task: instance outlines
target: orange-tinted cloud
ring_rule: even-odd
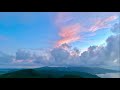
[[[59,33],[59,35],[61,38],[61,39],[57,41],[56,46],[57,47],[61,46],[61,45],[66,43],[66,44],[76,41],[80,39],[80,36],[78,35],[80,30],[80,24],[76,23],[76,24],[64,27],[62,27]]]
[[[70,15],[72,14],[68,13],[61,12],[59,13],[58,14],[56,18],[55,22],[59,29],[59,36],[62,38],[56,42],[55,47],[57,47],[61,46],[61,45],[66,43],[66,44],[76,41],[80,39],[80,36],[78,35],[80,30],[80,24],[78,23],[73,23],[72,21],[74,18]],[[73,24],[68,24],[71,23]]]
[[[104,19],[100,19],[96,21],[94,25],[90,27],[89,31],[92,32],[94,32],[100,29],[108,27],[108,23],[118,18],[117,16],[111,16],[109,17],[108,17]]]
[[[118,18],[118,16],[115,16],[115,15],[104,18],[102,18],[102,17],[98,19],[89,27],[85,27],[85,25],[83,23],[87,22],[86,21],[82,23],[82,22],[80,23],[76,21],[75,17],[72,16],[72,13],[68,12],[70,13],[65,12],[61,12],[59,13],[58,13],[55,19],[55,24],[57,25],[59,32],[58,32],[60,37],[60,41],[59,39],[55,44],[55,48],[56,47],[62,46],[61,45],[66,43],[67,44],[80,40],[84,38],[88,38],[96,35],[95,31],[105,28],[109,28],[111,24],[110,23],[114,20]],[[88,32],[89,34],[88,33],[86,37],[86,34],[82,34],[82,32]]]

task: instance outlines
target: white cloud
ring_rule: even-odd
[[[2,64],[11,63],[11,62],[14,57],[15,56],[10,55],[0,51],[0,64]]]
[[[114,33],[120,33],[120,20],[118,23],[114,24],[114,27],[110,30]]]
[[[108,73],[104,74],[97,74],[99,77],[104,78],[120,78],[120,73]]]
[[[120,52],[120,34],[118,33],[116,33],[115,34],[107,38],[106,42],[106,46],[92,46],[88,47],[88,49],[80,54],[80,53],[79,49],[75,48],[73,48],[67,44],[63,44],[63,45],[57,48],[55,48],[48,50],[41,50],[43,49],[37,50],[19,50],[17,51],[15,56],[13,56],[6,54],[2,52],[0,52],[0,64],[8,64],[8,66],[12,61],[13,65],[26,65],[46,66],[68,66],[66,65],[75,66],[97,66],[102,67],[100,66],[109,67],[115,67],[120,65],[120,56],[119,58]],[[116,25],[112,28],[113,33],[114,31],[116,32],[116,29],[119,30],[120,30],[120,28],[116,28]],[[119,27],[118,25],[117,27]]]

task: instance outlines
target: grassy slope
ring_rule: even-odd
[[[66,72],[62,71],[58,71],[52,70],[54,71],[44,70],[40,70],[40,71],[32,69],[23,69],[25,70],[21,70],[9,73],[1,75],[0,74],[0,78],[100,78],[98,76],[86,73],[80,72],[68,72],[64,71]]]
[[[0,75],[3,74],[16,71],[21,69],[0,69]]]
[[[50,71],[54,72],[58,71],[69,72],[83,72],[93,74],[98,74],[111,73],[116,73],[120,71],[110,70],[111,69],[106,69],[95,67],[43,67],[41,68],[37,68],[34,70],[43,71],[50,72]]]
[[[41,67],[43,68],[29,69],[25,69],[16,71],[12,72],[14,71],[10,72],[6,73],[7,74],[0,75],[0,78],[100,78],[96,75],[94,74],[96,74],[111,73],[109,72],[114,73],[119,71],[117,71],[106,69],[98,68],[82,67],[66,67],[68,68],[64,67]]]

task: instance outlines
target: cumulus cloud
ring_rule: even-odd
[[[43,49],[37,50],[18,50],[14,56],[9,55],[2,52],[0,52],[0,64],[13,62],[13,65],[25,65],[46,66],[91,66],[108,67],[119,67],[120,65],[120,56],[119,58],[120,52],[120,35],[118,31],[120,30],[119,25],[120,24],[115,24],[110,31],[115,32],[115,34],[111,36],[106,39],[106,46],[90,46],[86,51],[82,52],[77,48],[75,48],[68,45],[70,44],[65,43],[61,43],[61,46],[48,50],[41,50]],[[61,36],[65,37],[69,35],[65,33],[64,29],[61,34]],[[73,37],[74,35],[74,28],[73,30]],[[109,21],[109,20],[110,19],[106,20]],[[71,37],[72,35],[70,33]],[[116,30],[117,28],[117,32]],[[75,30],[76,32],[76,29]]]
[[[20,63],[25,64],[23,63],[36,64],[41,64],[45,65],[45,64],[49,63],[50,56],[49,53],[44,51],[45,50],[32,50],[28,49],[30,50],[25,49],[21,49],[17,51],[15,57],[16,57],[13,61],[13,63],[17,63],[15,64],[19,63],[20,65]]]
[[[13,65],[21,65],[25,66],[29,65],[38,66],[93,66],[106,67],[111,66],[109,67],[119,66],[120,59],[119,55],[120,55],[119,51],[120,45],[119,46],[120,40],[118,38],[120,35],[110,36],[106,41],[107,45],[105,46],[91,46],[85,51],[80,54],[80,50],[76,48],[73,48],[66,44],[62,45],[61,47],[55,48],[46,52],[46,53],[43,51],[45,54],[43,54],[43,55],[39,53],[35,54],[34,52],[30,51],[19,50],[17,51],[15,56],[14,57],[9,55],[3,54],[5,53],[0,53],[0,62],[6,64],[13,62]]]
[[[47,52],[46,55],[31,55],[29,51],[29,55],[28,53],[19,51],[19,54],[16,55],[19,55],[19,59],[21,59],[25,61],[28,60],[32,60],[32,63],[40,64],[42,65],[49,66],[53,65],[54,67],[54,65],[59,66],[67,65],[72,66],[97,66],[101,67],[106,66],[119,66],[120,59],[119,55],[120,51],[119,53],[120,44],[119,46],[120,41],[119,37],[120,37],[119,33],[118,35],[113,35],[109,37],[106,41],[107,45],[105,46],[91,46],[85,51],[81,53],[79,49],[75,48],[73,48],[67,44],[63,44],[63,45],[57,48],[55,48]]]
[[[120,55],[119,57],[120,53],[120,35],[118,31],[120,30],[119,26],[117,23],[118,27],[116,29],[116,23],[112,28],[112,30],[110,31],[115,32],[115,35],[112,35],[106,39],[106,44],[107,42],[106,46],[90,46],[87,51],[86,51],[82,53],[81,52],[80,60],[86,63],[86,65],[93,66],[107,66],[105,67],[110,66],[118,66],[119,68],[120,64]]]
[[[26,66],[59,66],[90,66],[107,67],[119,67],[120,63],[120,56],[119,58],[120,52],[119,53],[120,44],[119,46],[120,40],[118,38],[120,35],[110,36],[106,41],[107,45],[105,46],[91,46],[85,51],[80,54],[80,53],[79,49],[75,48],[72,48],[67,45],[67,44],[57,48],[50,50],[43,55],[41,54],[36,54],[31,51],[27,51],[19,50],[17,51],[15,56],[11,56],[3,53],[1,51],[0,56],[0,64],[8,64],[9,66],[9,63],[13,62],[13,65],[17,65],[17,66],[21,65]],[[62,48],[64,47],[68,48],[66,49]]]
[[[116,34],[120,33],[120,20],[118,23],[114,24],[113,29],[112,27],[111,31]]]
[[[87,51],[83,52],[80,57],[80,59],[84,61],[87,65],[98,66],[118,66],[120,65],[119,61],[120,63],[120,56],[119,58],[120,51],[119,53],[120,44],[119,46],[120,41],[119,39],[120,35],[116,35],[118,36],[112,36],[110,37],[106,40],[107,44],[106,46],[93,46],[89,47]]]
[[[27,60],[32,58],[30,52],[22,50],[18,50],[16,53],[16,60]]]

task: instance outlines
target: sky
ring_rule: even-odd
[[[118,33],[115,33],[111,30],[114,26],[114,31],[117,30],[115,24],[119,22],[119,12],[0,12],[0,62],[2,65],[1,67],[5,67],[7,66],[3,66],[11,63],[8,62],[12,62],[12,64],[17,65],[16,63],[22,63],[19,65],[25,66],[27,66],[23,64],[24,60],[28,61],[27,63],[33,62],[33,61],[37,62],[37,65],[35,63],[33,66],[55,65],[57,66],[57,64],[53,64],[52,59],[54,58],[49,56],[54,55],[55,54],[54,61],[55,61],[55,57],[63,57],[61,58],[65,60],[65,56],[59,52],[60,51],[55,49],[61,49],[67,51],[72,56],[71,52],[76,52],[72,49],[76,48],[80,51],[79,56],[86,51],[87,52],[89,47],[92,46],[107,47],[108,43],[106,40],[111,36],[116,35],[118,35],[119,30],[117,31]],[[39,55],[39,59],[36,55],[35,58],[31,55],[31,53],[35,53]],[[60,60],[56,61],[61,65],[64,65],[64,61],[58,61]],[[57,56],[53,51],[57,51],[58,55]],[[46,56],[47,60],[45,58],[43,61],[43,56]],[[113,60],[114,62],[118,62],[119,57],[116,61]],[[38,61],[35,61],[36,57]],[[72,62],[73,65],[76,62]],[[18,56],[19,59],[17,59],[17,54]],[[21,58],[23,57],[21,56],[27,56],[25,57]],[[48,62],[51,60],[50,64]],[[32,64],[27,64],[28,66]],[[62,53],[65,51],[61,51]],[[30,54],[30,56],[27,55]],[[9,58],[10,60],[7,59]],[[48,54],[49,51],[49,55]],[[6,59],[6,63],[5,62]]]
[[[50,48],[52,47],[54,42],[51,42],[57,39],[55,38],[59,38],[54,34],[58,34],[57,33],[54,26],[54,24],[52,23],[52,19],[50,19],[54,16],[53,14],[55,13],[30,13],[32,12],[25,13],[19,12],[17,13],[13,12],[9,12],[7,13],[0,13],[0,36],[2,40],[1,39],[0,49],[4,50],[5,51],[12,52],[10,51],[15,51],[20,48],[34,48],[32,49],[41,48]]]

